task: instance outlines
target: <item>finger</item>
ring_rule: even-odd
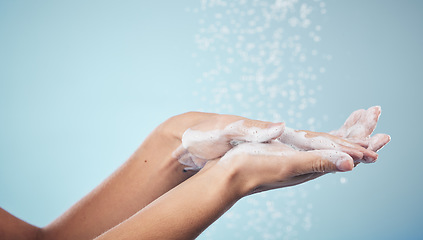
[[[373,132],[376,127],[379,117],[381,113],[381,109],[380,106],[374,106],[366,110],[365,110],[355,125],[351,127],[347,137],[350,138],[360,138],[367,137]]]
[[[349,154],[352,156],[355,161],[357,161],[365,163],[370,163],[375,162],[378,157],[378,154],[375,152],[368,149],[366,149],[362,147],[356,148],[343,147],[342,150],[343,151]],[[361,157],[358,155],[351,155],[351,154],[350,151],[358,151],[361,153]]]
[[[319,133],[307,131],[297,131],[286,127],[284,133],[277,139],[281,142],[289,145],[293,147],[298,150],[302,150],[306,151],[313,150],[336,150],[344,152],[348,154],[355,160],[362,160],[364,156],[369,156],[367,157],[373,158],[377,157],[377,154],[359,145],[350,142],[344,139],[337,137],[324,133]]]
[[[355,160],[359,160],[363,159],[364,155],[365,154],[361,151],[355,148],[348,147],[344,146],[340,146],[339,149],[341,151],[349,155]]]
[[[243,119],[232,123],[228,125],[223,129],[218,129],[207,131],[203,131],[190,129],[186,130],[182,137],[182,143],[185,149],[186,149],[192,154],[197,157],[210,160],[223,156],[226,152],[230,150],[235,143],[244,142],[267,142],[277,138],[283,133],[285,127],[284,123],[272,123],[247,119]]]
[[[182,164],[183,165],[188,166],[184,169],[186,170],[190,170],[197,169],[197,167],[193,160],[192,155],[181,145],[172,153],[172,157],[173,157],[178,160],[178,162]]]
[[[178,161],[182,164],[186,166],[185,170],[199,170],[204,167],[208,160],[199,158],[195,156],[188,152],[184,153],[186,154],[181,155],[178,159]]]
[[[191,156],[193,162],[196,166],[199,169],[203,168],[205,165],[209,160],[203,159],[198,157],[194,155]]]
[[[354,111],[347,119],[341,127],[340,129],[336,130],[330,132],[331,135],[334,135],[340,137],[347,137],[350,131],[350,128],[354,126],[358,121],[361,117],[365,111],[364,109],[361,109]]]
[[[369,135],[372,134],[377,125],[379,118],[381,114],[381,107],[379,106],[372,106],[374,107],[370,107],[367,111],[367,115],[368,115],[367,119],[371,119],[373,120],[368,122],[369,132],[370,130]]]
[[[363,139],[359,138],[358,139],[352,138],[347,138],[346,140],[350,142],[358,145],[364,148],[368,148],[369,144],[369,142],[370,138],[361,138]]]
[[[246,120],[241,120],[234,123],[228,126],[227,137],[232,140],[240,141],[253,142],[259,142],[257,143],[267,142],[275,139],[280,136],[283,132],[285,128],[285,123],[275,123],[259,121],[258,120],[244,119]]]
[[[344,123],[345,128],[350,128],[355,125],[357,124],[357,123],[362,117],[365,113],[367,111],[363,109],[359,109],[359,110],[354,111],[347,119]]]
[[[376,134],[370,138],[369,149],[375,152],[379,151],[382,148],[389,142],[390,142],[391,138],[389,135],[385,134]]]
[[[232,147],[229,143],[229,139],[225,135],[224,130],[218,130],[204,131],[189,129],[187,129],[182,136],[182,144],[185,149],[190,153],[195,156],[203,159],[207,159],[211,160],[221,156],[228,151]]]
[[[195,163],[192,161],[191,154],[190,155],[187,151],[186,153],[180,156],[179,155],[178,161],[182,164],[189,167],[194,168],[196,167]]]
[[[364,162],[373,162],[377,160],[378,154],[375,152],[369,149],[363,147],[357,144],[351,143],[345,140],[341,139],[340,144],[341,145],[339,149],[349,154],[353,157],[354,160]],[[361,152],[362,153],[357,155],[357,151]]]
[[[183,147],[182,143],[172,154],[172,157],[177,159],[181,158],[181,156],[185,155],[187,152],[187,150]]]
[[[341,171],[348,171],[352,170],[354,166],[354,162],[351,156],[343,152],[335,150],[312,150],[314,151],[302,152],[302,161],[295,161],[297,170],[300,175],[310,173],[323,173]]]
[[[354,160],[365,163],[372,163],[376,161],[378,157],[378,154],[375,152],[369,149],[367,149],[358,145],[357,144],[354,148],[357,150],[358,150],[363,154],[362,158],[354,158]]]

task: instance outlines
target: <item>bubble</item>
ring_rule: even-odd
[[[348,179],[347,181],[347,178],[343,177],[340,178],[340,183],[343,184],[347,183]]]
[[[299,24],[299,20],[296,18],[294,17],[289,19],[289,23],[291,27],[295,27]]]
[[[313,39],[315,42],[320,42],[321,38],[318,36],[314,36]]]
[[[192,55],[201,74],[194,80],[198,87],[193,94],[202,102],[202,111],[227,113],[251,118],[278,122],[283,121],[289,126],[299,128],[304,126],[312,130],[323,121],[320,116],[309,116],[308,112],[318,101],[316,92],[322,89],[319,79],[326,70],[325,64],[332,59],[331,55],[323,52],[320,47],[322,24],[318,17],[326,12],[326,5],[320,1],[280,0],[245,1],[202,0],[197,7],[189,6],[189,13],[198,15],[198,30],[193,39],[197,49]],[[217,221],[217,227],[231,229],[233,234],[227,238],[249,239],[250,235],[260,236],[266,239],[299,239],[298,232],[312,228],[312,208],[307,206],[307,194],[294,188],[285,188],[284,191],[276,191],[250,196],[241,203],[248,206],[246,212],[238,211],[236,207]],[[210,227],[205,233],[213,239],[214,227]],[[246,234],[233,229],[245,229]],[[317,183],[315,191],[321,187]],[[269,219],[278,219],[270,222]]]

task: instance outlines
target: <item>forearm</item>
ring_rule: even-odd
[[[72,207],[64,214],[48,226],[43,229],[43,233],[44,239],[92,239],[128,218],[157,198],[191,176],[191,173],[183,172],[183,166],[179,164],[177,160],[172,158],[171,153],[181,143],[177,141],[160,126],[148,137],[136,152],[132,155],[130,159],[99,186]]]
[[[0,239],[4,239],[27,240],[37,240],[40,232],[40,229],[17,218],[6,211],[0,207]]]
[[[157,199],[145,208],[129,219],[102,235],[96,240],[113,239],[193,239],[217,219],[235,203],[243,194],[241,184],[237,179],[236,173],[230,169],[225,168],[210,161],[203,170],[194,176]]]

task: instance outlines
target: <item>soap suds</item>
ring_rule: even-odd
[[[340,150],[340,146],[329,139],[321,136],[315,137],[306,137],[307,132],[295,130],[286,126],[284,132],[278,139],[279,141],[288,145],[295,149],[305,151],[312,150],[333,149]]]
[[[346,139],[346,140],[359,145],[372,151],[376,152],[379,150],[390,141],[390,136],[386,134],[377,134],[373,136],[370,136],[373,132],[376,127],[379,118],[381,114],[381,106],[373,106],[366,110],[362,109],[353,112],[347,119],[340,129],[336,130],[330,132],[330,134]],[[375,157],[365,156],[359,161],[365,163],[372,163],[376,161],[377,155],[373,156]]]
[[[365,137],[369,137],[373,132],[376,127],[379,118],[381,114],[381,106],[373,106],[366,110],[362,109],[357,110],[352,113],[347,119],[341,128],[337,130],[331,131],[330,134],[334,135],[348,139],[362,139]]]
[[[223,130],[214,130],[206,131],[187,129],[182,136],[182,144],[172,155],[179,160],[179,162],[189,167],[193,170],[199,170],[205,165],[208,160],[212,160],[222,156],[234,146],[244,142],[268,142],[280,136],[284,130],[284,124],[282,123],[265,128],[261,128],[253,126],[245,126],[245,120],[240,120],[227,125]]]
[[[254,119],[265,119],[275,122],[283,122],[295,128],[312,130],[320,128],[329,117],[310,115],[324,87],[320,80],[331,70],[326,66],[333,60],[332,56],[321,48],[325,32],[324,18],[327,11],[325,1],[279,0],[248,1],[242,0],[203,0],[185,7],[185,12],[197,19],[197,31],[192,38],[198,49],[192,53],[198,73],[195,80],[196,87],[192,94],[201,104],[199,111],[224,113],[238,115]],[[248,239],[252,236],[262,239],[299,239],[299,233],[312,228],[311,211],[298,213],[294,210],[300,205],[306,205],[309,200],[303,196],[304,190],[300,188],[288,188],[283,191],[275,191],[271,193],[264,193],[247,198],[244,202],[248,211],[235,210],[230,219],[226,214],[218,221],[207,229],[203,234],[211,239],[219,238],[221,230],[227,228],[225,223],[229,223],[239,231],[228,231],[227,238],[240,239]],[[275,203],[272,209],[264,209],[260,208],[262,201]],[[232,145],[243,144],[243,141],[232,141]]]

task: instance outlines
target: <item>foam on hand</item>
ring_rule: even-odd
[[[267,127],[262,128],[255,126],[245,126],[245,120],[239,120],[228,125],[223,129],[218,129],[207,131],[195,130],[190,128],[185,131],[182,137],[182,146],[174,152],[174,156],[184,165],[188,166],[187,170],[199,170],[206,164],[208,160],[212,160],[222,156],[234,146],[246,142],[252,142],[261,143],[270,141],[279,137],[283,132],[285,127],[283,123],[271,124]]]
[[[342,160],[348,161],[352,158],[357,161],[367,163],[375,162],[377,158],[376,152],[390,141],[390,136],[385,134],[377,134],[371,137],[370,136],[375,128],[382,110],[378,105],[365,110],[363,109],[353,112],[340,129],[330,132],[330,134],[310,134],[306,131],[296,130],[285,126],[284,123],[274,124],[269,124],[263,127],[254,126],[255,122],[246,122],[246,120],[239,120],[228,125],[223,129],[218,129],[207,131],[202,131],[198,129],[187,129],[182,136],[182,144],[173,154],[176,159],[182,164],[188,166],[186,170],[200,170],[210,160],[216,159],[223,156],[235,146],[237,150],[252,154],[271,154],[263,150],[270,150],[269,145],[274,145],[272,141],[275,140],[286,145],[290,150],[311,151],[334,162],[341,171],[346,171],[351,167],[349,163],[341,164]],[[333,135],[344,139],[347,141],[332,139]],[[350,143],[355,143],[360,145],[365,148],[358,149],[356,145]],[[268,144],[258,144],[260,143],[270,143]]]
[[[306,137],[307,132],[295,130],[286,126],[283,133],[278,139],[279,141],[290,146],[295,149],[305,151],[320,149],[339,149],[339,145],[333,142],[333,141],[322,136],[312,137]]]
[[[310,132],[285,128],[284,132],[278,139],[279,141],[288,145],[295,149],[303,151],[318,150],[335,150],[347,153],[357,161],[364,162],[368,163],[376,161],[378,155],[374,152],[357,145],[355,145],[349,142],[330,135],[325,133],[317,134]]]
[[[267,128],[261,128],[252,126],[248,127],[244,125],[244,120],[239,120],[228,125],[223,129],[219,130],[219,129],[207,131],[188,129],[185,131],[182,137],[182,146],[189,151],[189,152],[197,157],[210,160],[215,159],[222,156],[232,147],[231,143],[235,145],[241,142],[267,142],[280,136],[284,130],[284,124],[275,124]]]
[[[347,119],[341,128],[337,130],[331,131],[330,134],[345,138],[352,139],[359,139],[368,138],[373,132],[376,127],[379,118],[381,114],[381,106],[373,106],[366,110],[364,109],[360,109],[353,112]]]

